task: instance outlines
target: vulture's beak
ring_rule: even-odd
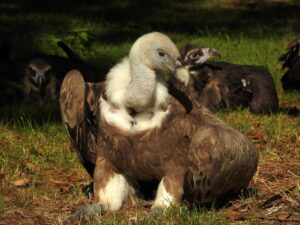
[[[210,48],[209,53],[211,58],[221,58],[221,54],[218,52],[219,51],[214,48]]]
[[[45,79],[45,74],[42,72],[36,72],[36,80],[39,87],[41,87]]]
[[[175,74],[175,78],[181,82],[186,86],[188,85],[189,81],[189,76],[190,76],[188,71],[182,64],[178,58],[176,61]]]

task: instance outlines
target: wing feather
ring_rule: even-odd
[[[236,193],[242,188],[247,186],[256,170],[258,160],[258,156],[251,141],[241,134],[230,128],[211,125],[202,126],[202,127],[194,136],[191,143],[191,148],[188,157],[191,163],[190,170],[190,176],[187,180],[191,188],[197,195],[200,201],[204,203],[213,201],[217,197],[226,193]]]
[[[295,39],[289,43],[287,47],[288,49],[287,53],[286,53],[280,57],[279,61],[283,61],[282,69],[283,68],[288,68],[288,69],[282,77],[281,79],[282,85],[285,91],[286,90],[293,89],[300,90],[300,36]]]
[[[60,105],[62,120],[74,149],[77,153],[81,162],[92,177],[97,153],[97,135],[98,131],[97,120],[97,100],[100,96],[103,84],[99,83],[95,84],[91,83],[85,83],[82,74],[77,70],[71,70],[65,77],[62,84],[60,92]]]

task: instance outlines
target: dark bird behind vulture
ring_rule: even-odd
[[[61,81],[58,80],[58,77],[51,64],[47,57],[39,56],[30,59],[26,64],[25,62],[21,70],[21,81],[24,98],[25,103],[47,102],[50,101],[55,100],[58,95]]]
[[[212,111],[215,111],[221,108],[227,108],[248,107],[252,113],[268,113],[278,111],[279,104],[274,82],[271,75],[266,68],[258,66],[242,65],[234,64],[223,62],[218,62],[206,61],[211,58],[219,57],[217,50],[209,48],[203,48],[189,44],[182,46],[180,51],[182,63],[190,71],[189,82],[186,88],[180,87],[184,89],[190,98],[195,99]]]
[[[174,43],[166,35],[156,32],[141,36],[133,45],[128,56],[110,70],[104,83],[96,87],[90,84],[86,84],[78,71],[71,71],[66,77],[61,87],[60,100],[62,118],[75,148],[96,153],[96,162],[85,157],[85,153],[81,153],[83,160],[95,165],[93,176],[94,180],[94,192],[97,210],[114,211],[119,210],[126,200],[136,195],[137,185],[138,180],[147,181],[156,180],[160,181],[151,210],[164,209],[179,202],[183,198],[193,202],[204,203],[211,202],[224,194],[235,193],[247,186],[256,170],[258,162],[258,155],[252,143],[248,138],[224,123],[208,110],[195,101],[192,112],[188,113],[177,100],[168,93],[168,87],[164,77],[164,73],[175,74],[179,78],[184,71],[178,59],[179,53]],[[77,212],[75,216],[81,216],[92,208],[86,207]]]
[[[4,42],[0,47],[0,82],[1,89],[0,98],[0,102],[9,103],[18,102],[21,98],[27,103],[40,103],[55,100],[59,93],[60,87],[66,73],[73,69],[78,69],[83,74],[86,81],[94,82],[95,69],[90,65],[86,63],[73,51],[63,42],[58,42],[58,46],[64,51],[69,58],[55,55],[50,55],[42,53],[37,53],[27,57],[15,59],[10,59],[11,43],[9,42]],[[103,80],[105,78],[99,78]],[[8,92],[11,95],[7,95]]]
[[[299,36],[288,44],[287,47],[287,53],[286,53],[280,57],[279,61],[283,61],[282,69],[287,68],[287,70],[283,76],[282,75],[281,81],[283,88],[286,91],[292,90],[296,90],[300,91],[300,36]]]

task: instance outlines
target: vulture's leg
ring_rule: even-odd
[[[80,208],[74,213],[71,215],[69,219],[74,220],[89,219],[87,218],[100,217],[104,211],[116,211],[120,209],[125,201],[130,197],[134,197],[134,189],[129,183],[123,175],[115,173],[110,163],[103,158],[99,157],[98,156],[94,173],[94,195],[96,203],[87,205]]]
[[[162,211],[170,206],[178,204],[182,197],[183,193],[183,185],[184,177],[183,175],[179,175],[171,174],[173,175],[163,177],[158,187],[158,188],[155,200],[151,208],[151,213],[155,212],[155,215],[158,211]]]
[[[119,210],[122,206],[124,201],[126,201],[129,195],[134,194],[134,190],[127,180],[123,175],[114,172],[113,168],[109,162],[103,158],[99,157],[98,156],[94,173],[94,189],[95,201],[99,203],[103,208],[104,210],[109,211],[115,211]]]

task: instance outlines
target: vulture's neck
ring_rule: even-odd
[[[122,62],[113,67],[107,76],[105,91],[106,97],[102,95],[100,98],[100,110],[101,116],[107,123],[120,129],[125,132],[132,134],[154,128],[160,127],[165,118],[169,112],[169,106],[166,104],[168,99],[168,90],[165,82],[151,70],[140,66],[134,66],[132,70],[130,63],[127,57]],[[133,117],[127,107],[131,107],[137,112]]]
[[[125,98],[125,102],[126,106],[133,109],[138,112],[144,111],[154,106],[155,104],[157,83],[155,71],[154,71],[137,61],[133,62],[135,63],[130,62],[131,81],[126,89]]]
[[[130,108],[137,112],[152,111],[161,105],[166,103],[168,95],[168,91],[166,83],[160,78],[161,76],[151,69],[143,64],[138,60],[134,60],[134,63],[131,63],[129,59],[125,58],[122,62],[118,64],[109,72],[107,76],[106,93],[108,101],[119,108]]]

